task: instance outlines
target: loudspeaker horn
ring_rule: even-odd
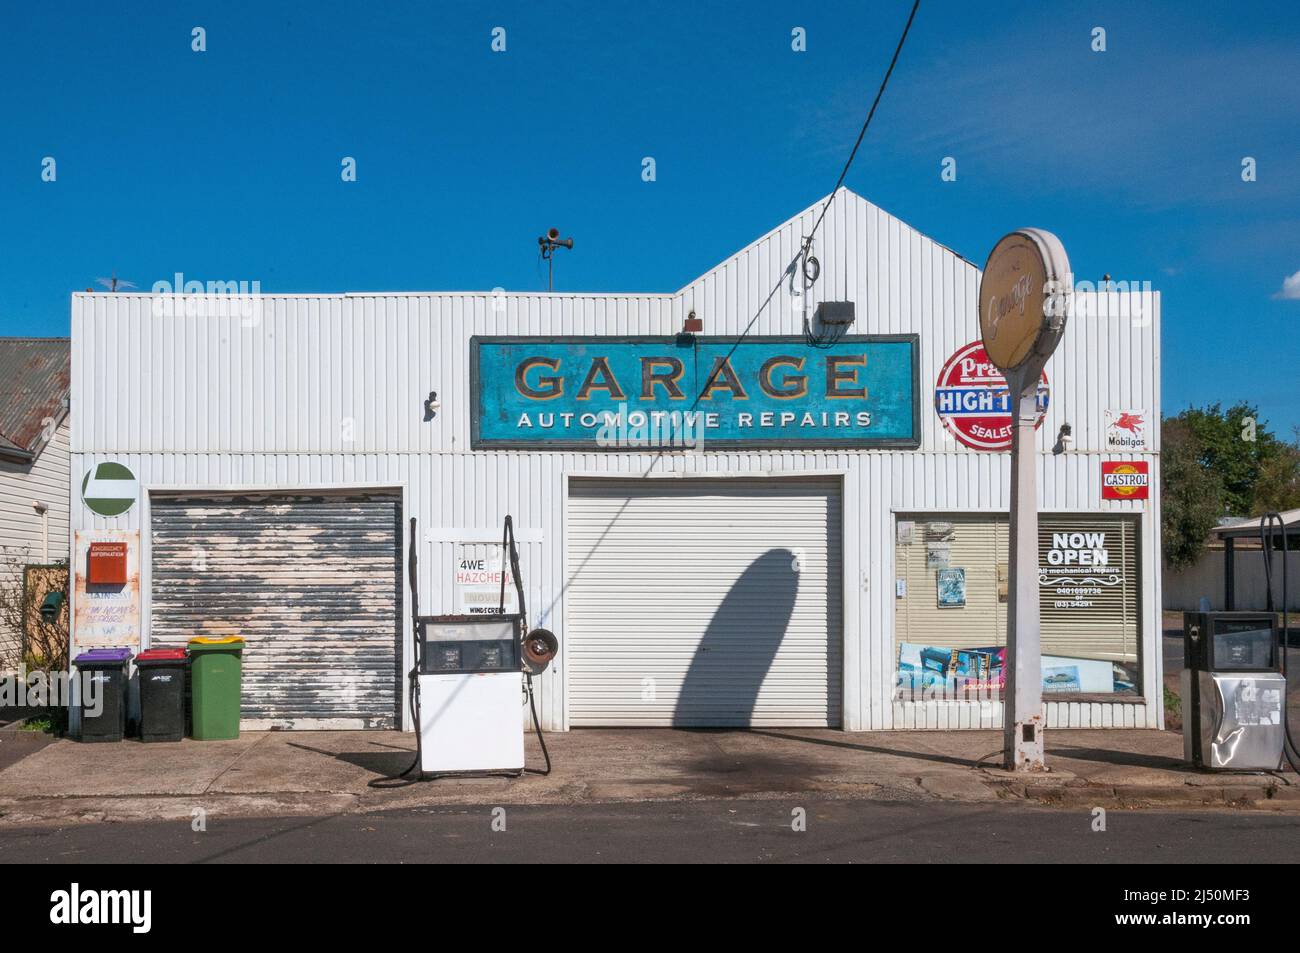
[[[558,639],[551,631],[539,628],[529,632],[523,640],[522,653],[525,671],[533,675],[541,674],[549,665],[558,652]]]

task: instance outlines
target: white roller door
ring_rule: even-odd
[[[841,717],[842,590],[840,485],[838,478],[662,479],[572,479],[568,504],[565,612],[565,653],[569,670],[570,720],[573,725],[716,726],[835,726]]]

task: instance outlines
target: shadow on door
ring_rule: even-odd
[[[750,723],[762,685],[784,637],[793,612],[798,590],[799,574],[794,568],[795,554],[787,549],[772,549],[755,559],[734,583],[713,616],[685,676],[674,710],[673,726],[702,726],[719,727],[744,726]]]

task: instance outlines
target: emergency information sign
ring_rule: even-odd
[[[953,354],[941,369],[935,389],[935,410],[948,433],[968,448],[985,451],[1003,451],[1010,450],[1014,423],[1008,385],[1004,376],[989,359],[982,342],[976,341],[966,345]],[[1035,426],[1041,426],[1049,401],[1048,375],[1043,370],[1037,391],[1037,414]]]

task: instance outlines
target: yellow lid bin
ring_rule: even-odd
[[[238,737],[241,706],[242,678],[242,655],[245,639],[237,636],[195,637],[188,644],[191,661],[192,713],[192,737],[199,740],[233,739]]]

